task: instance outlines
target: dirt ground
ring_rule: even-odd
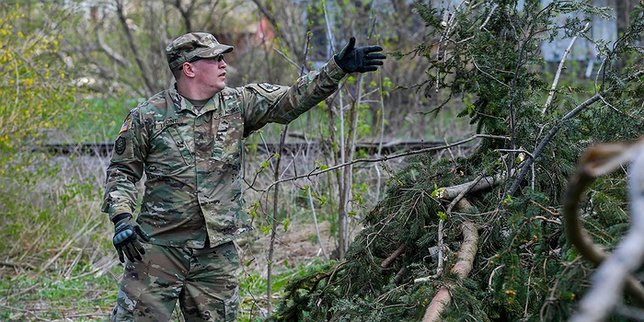
[[[318,225],[322,241],[323,251],[318,241],[314,223],[298,223],[291,225],[286,233],[280,225],[276,238],[273,258],[275,272],[291,267],[296,267],[301,264],[306,264],[316,258],[324,259],[324,252],[329,257],[336,247],[335,241],[330,235],[328,222],[322,222]],[[250,263],[246,268],[247,271],[253,270],[266,279],[267,269],[267,260],[270,242],[270,235],[262,235],[261,232],[256,231],[253,237],[239,242],[242,252],[242,259],[243,263]]]

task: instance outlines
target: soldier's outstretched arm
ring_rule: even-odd
[[[377,70],[378,66],[382,65],[386,56],[380,53],[383,49],[378,46],[355,47],[355,38],[352,37],[344,48],[323,66],[320,70],[311,72],[301,77],[291,86],[286,86],[266,84],[251,84],[241,88],[245,122],[244,136],[248,136],[252,132],[271,122],[286,124],[294,120],[300,115],[313,107],[336,91],[341,80],[347,73],[358,72],[364,73]]]

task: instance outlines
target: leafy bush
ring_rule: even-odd
[[[25,8],[17,4],[1,4],[0,9],[0,84],[0,125],[0,208],[3,212],[0,234],[0,247],[3,257],[14,260],[26,267],[43,264],[42,268],[71,269],[57,266],[56,260],[79,254],[77,244],[85,245],[98,240],[92,232],[103,231],[97,227],[102,223],[94,217],[98,207],[95,203],[100,192],[95,189],[95,181],[102,181],[100,172],[93,168],[76,167],[67,159],[56,159],[45,153],[38,152],[41,144],[53,139],[76,117],[84,112],[83,104],[79,101],[77,88],[71,81],[72,76],[58,54],[62,29],[70,22],[66,20],[68,12],[63,9],[51,11],[46,16],[37,10],[48,10],[39,6]]]

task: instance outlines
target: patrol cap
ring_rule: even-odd
[[[232,51],[233,47],[219,43],[215,37],[212,34],[204,32],[191,32],[178,37],[171,42],[166,48],[166,54],[170,69],[173,70],[182,65],[183,63],[193,61],[197,58],[208,58],[215,57],[221,54],[227,53]]]

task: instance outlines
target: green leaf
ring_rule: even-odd
[[[431,196],[434,198],[439,198],[440,194],[442,194],[442,192],[446,189],[441,187],[442,188],[436,188],[432,191]]]
[[[365,203],[361,193],[355,193],[354,196],[354,200],[360,205],[364,205],[364,203]]]
[[[257,201],[253,203],[249,209],[249,213],[252,219],[254,219],[258,217],[258,213],[257,210],[258,210],[260,205],[259,202],[260,201]]]
[[[329,167],[328,165],[320,163],[319,161],[315,161],[316,167],[323,171],[328,169]]]
[[[346,79],[346,83],[349,85],[354,85],[356,82],[356,77],[352,75],[349,75]]]
[[[382,84],[383,88],[390,89],[393,85],[393,83],[389,77],[385,77]]]

